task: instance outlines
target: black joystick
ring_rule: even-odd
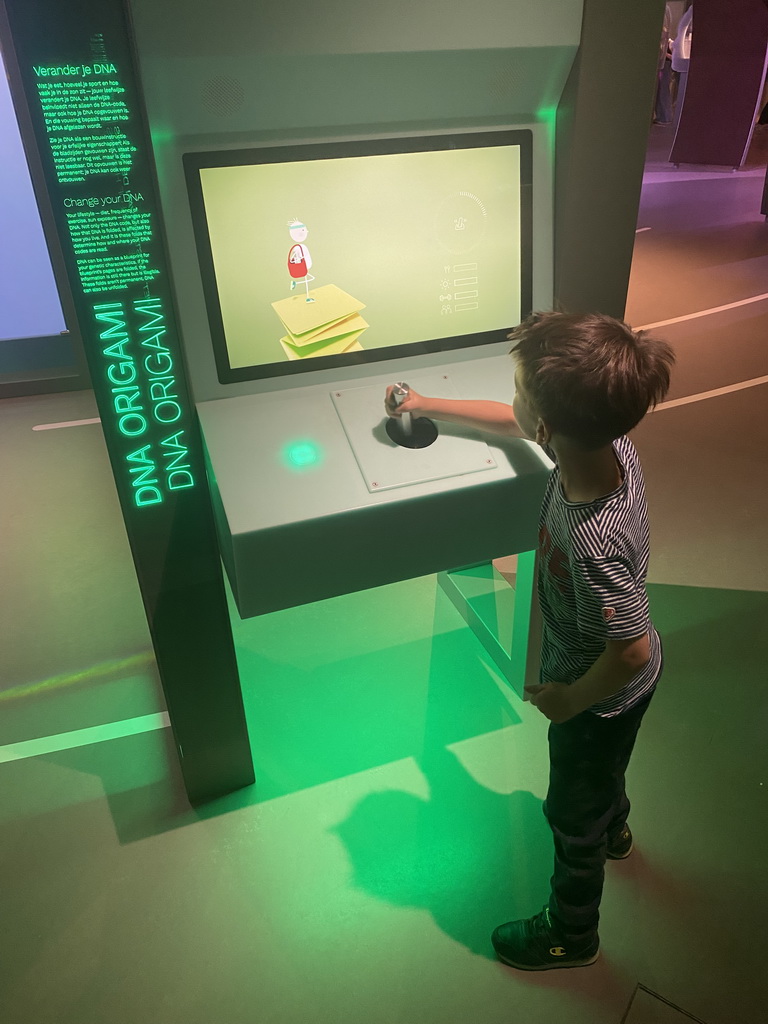
[[[434,422],[424,416],[414,420],[411,413],[405,412],[399,418],[389,417],[386,423],[386,431],[391,440],[399,446],[412,449],[419,449],[427,447],[435,441],[438,435],[438,431]],[[392,398],[396,406],[401,405],[410,392],[409,386],[403,382],[397,382],[392,391]]]

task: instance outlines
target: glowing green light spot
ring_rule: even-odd
[[[159,144],[172,142],[175,138],[175,132],[169,127],[161,128],[155,126],[151,128],[151,136],[154,144]]]
[[[554,127],[557,114],[557,105],[550,105],[552,106],[541,107],[536,113],[537,119],[547,123],[552,127]]]
[[[537,120],[546,128],[547,141],[550,151],[553,151],[556,133],[558,108],[556,104],[539,107],[536,113]]]
[[[286,452],[288,460],[292,465],[301,468],[315,464],[320,460],[320,452],[316,445],[310,442],[303,441],[290,445]]]

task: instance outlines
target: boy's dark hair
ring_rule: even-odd
[[[590,450],[602,447],[635,427],[650,408],[663,399],[669,387],[670,369],[675,360],[671,347],[665,342],[651,337],[644,331],[635,332],[624,322],[603,314],[574,314],[547,312],[532,314],[507,336],[514,344],[510,352],[516,359],[523,384],[538,414],[553,431],[564,435]]]

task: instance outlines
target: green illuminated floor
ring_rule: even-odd
[[[236,625],[259,784],[197,814],[184,809],[169,763],[164,730],[4,765],[1,801],[5,869],[26,882],[6,893],[6,919],[25,923],[0,937],[0,978],[12,1024],[40,1021],[260,1021],[508,1021],[618,1024],[639,982],[710,1022],[759,1019],[762,954],[751,938],[760,931],[765,812],[763,733],[766,699],[744,683],[761,677],[768,649],[754,634],[768,612],[768,594],[656,585],[652,604],[666,640],[667,682],[649,711],[630,776],[637,849],[626,863],[610,864],[603,908],[603,957],[590,971],[532,977],[507,970],[493,961],[487,935],[499,921],[535,911],[546,897],[551,858],[549,834],[540,809],[546,786],[545,721],[509,694],[482,650],[431,577]],[[730,1016],[734,997],[729,978],[745,1016]]]

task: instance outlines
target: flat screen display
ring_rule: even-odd
[[[422,353],[463,348],[500,341],[531,309],[531,132],[501,131],[188,154],[183,158],[219,380],[228,383]]]

